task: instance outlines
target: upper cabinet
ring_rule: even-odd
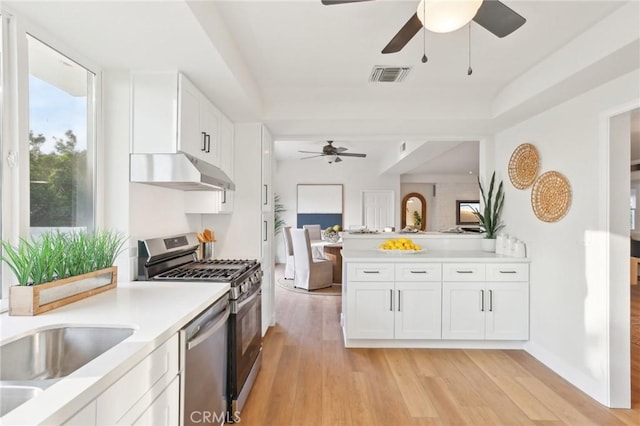
[[[216,166],[220,166],[219,123],[220,112],[183,74],[178,74],[178,92],[177,114],[178,118],[177,139],[177,145],[179,150],[192,155]]]
[[[272,174],[274,158],[273,155],[273,139],[268,131],[266,127],[262,126],[261,135],[262,163],[261,161],[262,173],[261,177],[262,189],[262,198],[261,203],[263,212],[269,212],[273,210],[273,198],[274,196],[272,186]]]
[[[178,151],[184,152],[216,166],[220,166],[220,142],[219,125],[221,113],[182,73],[168,72],[146,72],[132,74],[131,94],[132,114],[132,153],[174,153]]]

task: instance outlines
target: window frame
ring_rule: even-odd
[[[0,194],[2,203],[0,239],[16,245],[20,238],[28,238],[30,234],[29,215],[20,214],[29,208],[29,140],[28,65],[27,34],[33,37],[82,66],[93,74],[93,85],[88,88],[87,99],[87,155],[91,157],[93,201],[93,223],[95,228],[101,228],[103,224],[104,167],[98,159],[103,154],[102,120],[102,69],[93,62],[66,45],[57,38],[4,5],[0,9],[2,23],[2,68],[4,80],[0,99],[2,116],[0,130],[3,142],[1,147],[2,179]],[[4,262],[0,262],[0,313],[8,309],[8,287],[14,276]],[[15,167],[10,167],[8,158],[15,155]]]

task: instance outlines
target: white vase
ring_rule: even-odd
[[[496,248],[496,239],[494,238],[485,238],[481,240],[481,246],[483,251],[488,252],[495,252]]]

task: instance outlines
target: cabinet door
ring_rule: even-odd
[[[179,412],[180,410],[180,395],[179,376],[176,376],[174,379],[143,413],[132,425],[141,425],[168,426],[180,424]]]
[[[220,167],[227,176],[233,180],[234,176],[234,131],[233,124],[226,117],[222,116],[220,118],[220,128],[219,132],[220,136]],[[218,195],[220,202],[219,213],[233,213],[234,195],[234,191],[221,191]]]
[[[460,339],[458,340],[484,339],[485,319],[485,310],[484,303],[487,296],[484,288],[485,282],[444,282],[442,286],[442,297],[443,301],[442,312],[442,339]]]
[[[209,163],[219,167],[220,165],[220,147],[219,142],[220,138],[219,123],[219,113],[217,109],[208,99],[201,95],[199,109],[200,131],[205,133],[205,138],[204,151],[202,151],[201,158],[202,158]]]
[[[390,282],[349,282],[347,289],[347,330],[348,338],[356,338],[389,339],[394,337],[394,284]]]
[[[62,424],[65,426],[90,426],[96,424],[96,409],[97,404],[95,400],[76,413],[69,419]]]
[[[395,339],[441,339],[441,282],[396,282],[396,292]]]
[[[200,118],[200,107],[202,96],[196,87],[184,76],[180,74],[179,78],[178,111],[178,149],[197,158],[202,158],[207,145],[205,136],[205,132],[201,129]]]
[[[261,189],[262,193],[262,211],[272,211],[273,207],[272,171],[273,153],[273,141],[271,136],[266,128],[262,126],[261,146],[262,148],[262,181],[261,179],[262,187]]]
[[[485,306],[486,318],[486,327],[485,338],[496,340],[527,340],[529,335],[529,307],[528,286],[528,282],[493,282],[487,284],[487,290]]]

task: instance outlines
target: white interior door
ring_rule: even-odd
[[[371,230],[381,230],[387,227],[395,226],[394,207],[394,192],[391,190],[366,190],[362,192],[362,224]]]

